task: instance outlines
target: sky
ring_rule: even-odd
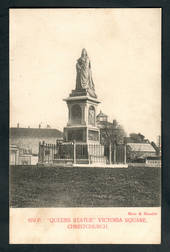
[[[76,61],[80,57],[82,48],[86,48],[89,57],[91,61],[92,73],[94,83],[97,96],[101,102],[98,107],[98,113],[101,109],[108,117],[109,121],[116,119],[124,128],[128,135],[131,132],[141,133],[151,140],[157,141],[157,136],[160,135],[161,121],[161,9],[157,8],[140,8],[136,9],[119,8],[115,9],[10,9],[10,126],[16,127],[18,121],[21,127],[37,127],[41,123],[44,128],[48,123],[52,128],[56,128],[62,130],[67,124],[68,113],[67,106],[63,99],[68,97],[71,91],[75,88],[76,82]]]

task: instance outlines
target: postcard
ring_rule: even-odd
[[[10,12],[9,27],[10,97],[9,182],[10,207],[9,244],[161,244],[161,238],[161,8],[155,8],[60,8],[23,8],[18,9],[12,8]]]

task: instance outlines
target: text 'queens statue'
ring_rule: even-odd
[[[86,89],[89,95],[95,98],[97,98],[96,94],[95,93],[94,83],[93,82],[91,68],[91,64],[88,56],[87,53],[86,49],[83,49],[81,55],[81,56],[77,61],[76,68],[77,72],[76,83],[76,90]]]

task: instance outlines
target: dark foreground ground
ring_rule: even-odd
[[[161,168],[126,168],[118,169],[96,168],[64,168],[48,167],[26,166],[12,166],[10,169],[10,206],[13,207],[142,207],[160,206],[160,194]]]

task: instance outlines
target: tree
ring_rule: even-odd
[[[149,142],[148,139],[144,138],[146,137],[140,133],[136,134],[138,133],[132,133],[128,136],[130,136],[130,142],[137,143],[148,143]]]
[[[122,126],[115,120],[114,119],[112,123],[106,122],[104,124],[100,131],[101,141],[102,144],[110,144],[108,143],[116,144],[120,144],[124,142],[124,138],[126,135],[126,134]]]

